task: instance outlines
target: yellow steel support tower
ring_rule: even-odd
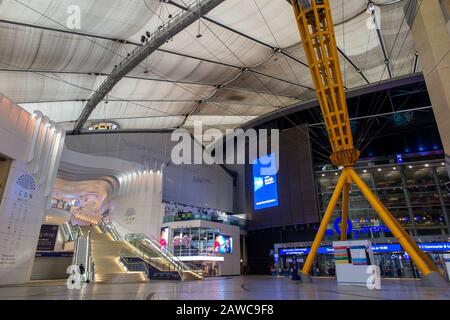
[[[398,222],[355,171],[354,166],[360,155],[360,151],[355,148],[351,130],[345,94],[329,0],[291,0],[313,81],[332,149],[330,160],[336,166],[343,169],[325,213],[307,259],[302,270],[302,279],[309,279],[309,274],[318,250],[332,216],[337,203],[342,193],[342,213],[341,240],[347,240],[347,226],[350,184],[354,183],[361,191],[371,205],[391,231],[425,277],[431,278],[433,283],[441,283],[442,277],[438,269],[433,262],[417,245],[410,235],[402,228]]]

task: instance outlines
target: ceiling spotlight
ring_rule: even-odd
[[[408,168],[411,169],[414,167],[411,165],[409,165]]]
[[[429,164],[425,164],[425,167],[429,167]]]
[[[362,171],[365,173],[367,173],[367,170],[365,169]]]
[[[146,38],[143,34],[141,37],[141,42],[144,43],[145,43],[146,39]]]
[[[443,166],[445,166],[445,163],[443,162],[440,164]]]
[[[146,31],[146,35],[149,39],[151,37],[151,33],[148,31]]]
[[[378,168],[378,172],[381,172],[383,170],[380,168]]]

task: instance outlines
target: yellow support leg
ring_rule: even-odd
[[[341,230],[341,241],[347,241],[348,223],[349,214],[348,216],[349,204],[349,200],[350,184],[351,183],[347,182],[344,184],[342,196],[342,209]]]
[[[416,244],[412,237],[403,229],[395,217],[392,216],[389,211],[383,204],[379,199],[377,199],[379,203],[383,208],[389,215],[394,223],[395,223],[397,227],[404,237],[404,238],[408,240],[412,246],[416,246]],[[418,252],[422,258],[427,264],[429,268],[435,271],[440,271],[435,265],[434,263],[426,253],[419,248]]]
[[[420,249],[414,241],[399,225],[395,219],[386,208],[382,205],[380,201],[376,196],[352,168],[347,168],[346,170],[350,178],[358,187],[374,209],[396,238],[417,266],[423,275],[426,276],[433,272],[439,271],[432,261],[422,253]]]
[[[343,171],[339,179],[328,206],[321,223],[319,229],[306,260],[302,270],[303,275],[309,275],[312,266],[317,253],[317,251],[324,236],[328,225],[331,219],[334,210],[339,199],[345,183],[348,181],[347,172]]]

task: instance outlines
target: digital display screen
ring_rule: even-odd
[[[276,163],[275,164],[276,158],[275,154],[269,154],[252,162],[253,180],[254,210],[259,210],[279,206],[278,193],[278,189]]]
[[[229,254],[231,254],[233,249],[232,237],[224,235],[216,235],[214,242],[214,253]]]

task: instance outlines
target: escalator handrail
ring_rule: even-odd
[[[128,234],[124,236],[125,240],[134,246],[143,256],[147,258],[149,262],[156,264],[153,257],[145,252],[145,248],[152,250],[161,258],[165,259],[169,266],[170,271],[172,265],[176,271],[179,272],[182,278],[184,272],[189,272],[201,277],[203,273],[200,268],[197,269],[190,267],[183,262],[176,256],[169,251],[161,247],[159,241],[153,237],[145,234],[140,233],[138,234]],[[123,241],[122,237],[115,227],[113,223],[111,222],[100,221],[99,225],[103,232],[111,234],[116,241]],[[150,244],[152,248],[147,248]]]
[[[115,241],[123,241],[122,237],[115,227],[113,223],[111,222],[100,221],[99,226],[102,231],[111,235]],[[157,247],[155,243],[149,239],[148,239],[157,250],[155,250],[160,257],[158,257],[167,260],[172,267],[164,268],[165,269],[169,269],[169,271],[175,270],[180,273],[180,266],[175,262],[165,253],[159,250],[159,242]],[[137,249],[144,259],[147,259],[148,262],[152,264],[157,264],[154,257],[145,252],[144,247],[146,246],[142,244],[144,248],[140,248],[139,247],[136,242],[132,241],[135,239],[126,238],[129,235],[125,236],[125,240],[131,244]],[[160,264],[157,265],[161,268]]]
[[[176,264],[179,263],[177,264],[183,265],[183,264],[177,257],[173,255],[168,251],[164,249],[160,248],[160,244],[155,240],[151,238],[146,235],[142,234],[134,234],[130,235],[136,238],[138,237],[141,238],[136,240],[148,240],[156,250],[161,252],[163,255],[164,256],[172,262]]]
[[[115,241],[121,241],[123,240],[120,234],[115,227],[111,222],[108,222],[100,221],[98,225],[99,225],[100,229],[105,233],[107,233],[111,235]]]
[[[192,272],[200,275],[204,272],[199,268],[195,268],[186,264],[168,250],[160,247],[160,245],[158,241],[152,237],[144,234],[128,234],[125,238],[131,243],[136,243],[132,240],[148,240],[153,246],[156,249],[163,253],[163,255],[178,267],[181,271],[186,272]]]
[[[145,249],[149,246],[141,241],[146,239],[138,239],[134,237],[133,238],[127,237],[127,241],[136,247],[143,254],[147,256],[151,259],[152,257],[145,252]],[[166,259],[169,263],[169,264],[173,265],[175,269],[179,270],[181,269],[179,265],[165,253],[154,245],[154,244],[150,242],[152,244],[153,250],[155,250],[160,257]]]

